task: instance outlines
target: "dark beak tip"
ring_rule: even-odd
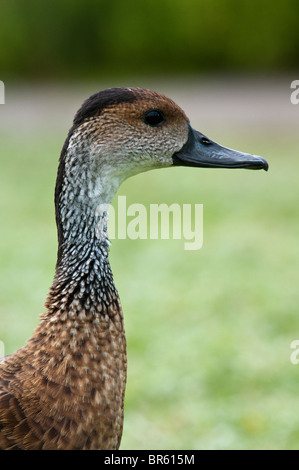
[[[267,161],[267,160],[262,157],[258,156],[255,157],[262,163],[256,168],[259,169],[265,169],[263,170],[268,171],[269,167],[269,165]]]

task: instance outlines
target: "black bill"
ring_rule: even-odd
[[[268,162],[262,157],[241,152],[224,147],[211,140],[207,137],[189,126],[189,136],[187,141],[180,151],[175,153],[173,156],[173,165],[183,166],[225,168],[230,168],[261,169],[268,170]]]

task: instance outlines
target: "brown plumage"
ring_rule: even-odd
[[[126,378],[126,344],[122,309],[108,260],[107,208],[122,181],[132,175],[152,169],[176,165],[238,167],[267,169],[267,163],[261,158],[225,149],[192,129],[184,112],[171,100],[155,92],[140,89],[116,88],[96,93],[85,102],[77,113],[61,153],[56,184],[55,197],[56,218],[58,231],[58,255],[55,275],[40,323],[24,347],[2,360],[0,367],[0,449],[118,449],[122,435],[124,398]]]

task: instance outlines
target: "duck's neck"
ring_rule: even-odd
[[[55,277],[47,304],[48,310],[52,308],[63,310],[71,305],[76,305],[78,312],[84,311],[92,315],[103,312],[108,313],[119,307],[119,301],[108,259],[109,243],[107,231],[108,213],[108,207],[120,183],[118,178],[109,178],[109,172],[106,167],[100,168],[94,168],[92,157],[89,153],[78,155],[72,155],[72,146],[60,166],[58,174],[56,189],[56,214],[59,246]]]

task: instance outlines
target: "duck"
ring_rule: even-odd
[[[141,88],[117,87],[102,90],[87,98],[76,113],[60,154],[55,190],[55,210],[58,238],[57,260],[54,277],[40,320],[31,337],[24,346],[0,361],[0,450],[117,450],[120,446],[123,428],[127,362],[127,352],[123,311],[109,262],[110,244],[107,229],[108,216],[107,209],[122,182],[130,177],[149,170],[180,166],[214,168],[268,169],[268,163],[264,158],[223,147],[192,127],[186,114],[173,100],[158,92]]]

